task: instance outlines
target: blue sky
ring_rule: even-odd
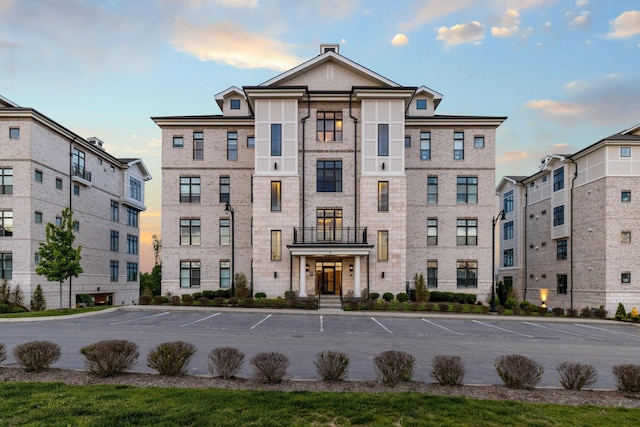
[[[409,86],[425,85],[445,95],[436,113],[447,114],[509,116],[497,132],[497,179],[506,174],[532,175],[539,158],[548,153],[571,153],[640,122],[640,0],[342,0],[104,0],[0,0],[0,94],[24,107],[33,107],[84,137],[95,136],[105,141],[105,148],[116,157],[142,157],[154,178],[147,186],[147,211],[142,218],[143,251],[140,271],[149,271],[154,260],[149,243],[152,234],[160,234],[161,132],[148,117],[166,115],[219,114],[213,95],[231,86],[256,85],[318,54],[320,43],[341,43],[340,54],[398,83]]]

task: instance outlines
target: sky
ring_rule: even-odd
[[[340,54],[404,86],[426,86],[444,95],[436,114],[508,116],[497,132],[496,181],[505,175],[528,175],[536,173],[539,160],[549,153],[571,153],[640,123],[640,0],[181,0],[0,0],[0,94],[21,106],[34,108],[85,138],[95,136],[104,141],[104,148],[115,157],[141,157],[154,179],[146,184],[146,210],[141,217],[141,272],[149,272],[153,266],[152,235],[161,235],[161,130],[151,121],[150,116],[220,114],[214,95],[230,87],[255,86],[319,54],[320,43],[340,43]]]

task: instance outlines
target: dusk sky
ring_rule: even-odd
[[[161,233],[161,132],[149,116],[220,114],[213,96],[231,86],[256,85],[319,54],[320,43],[341,43],[340,54],[402,85],[428,87],[444,95],[436,114],[509,116],[497,133],[496,180],[508,174],[527,175],[535,173],[538,160],[547,153],[571,153],[640,122],[640,0],[423,0],[419,1],[341,0],[0,0],[0,94],[21,106],[32,107],[85,138],[95,136],[104,141],[107,151],[117,157],[141,157],[155,179],[146,184],[147,211],[141,216],[141,272],[152,270],[151,235]]]

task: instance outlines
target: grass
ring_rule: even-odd
[[[36,317],[59,316],[69,315],[89,312],[98,311],[114,307],[112,306],[94,306],[92,307],[87,307],[68,309],[59,309],[47,310],[36,312],[5,313],[0,313],[0,318],[23,318]]]
[[[268,426],[323,426],[336,425],[340,426],[363,425],[371,426],[422,425],[453,426],[587,426],[636,425],[640,410],[623,408],[579,407],[545,404],[531,404],[503,401],[488,401],[451,397],[430,396],[418,393],[356,393],[241,391],[208,389],[139,388],[126,386],[69,386],[58,383],[0,383],[0,425],[7,426],[29,425],[34,426],[171,426],[175,425],[190,426],[214,425],[219,426],[253,425]]]

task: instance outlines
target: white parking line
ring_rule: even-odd
[[[250,330],[252,330],[270,317],[271,317],[272,314],[267,315],[264,319],[263,319],[251,327]]]
[[[185,324],[179,326],[179,327],[183,327],[195,324],[213,317],[220,315],[222,313],[216,313],[211,315],[210,315],[198,320]]]
[[[473,321],[473,322],[481,324],[488,327],[493,328],[504,331],[510,333],[522,336],[529,338],[534,338],[534,337],[530,335],[524,334],[506,329],[493,325],[488,324],[480,321],[474,320]]]
[[[456,334],[460,336],[464,336],[463,334],[445,327],[426,319],[421,319],[424,321],[432,325],[436,326],[452,333]]]
[[[533,323],[527,322],[522,322],[525,324],[538,327],[541,328],[551,330],[555,332],[558,332],[570,335],[592,339],[593,340],[604,341],[604,339],[588,336],[571,332],[558,329],[556,329],[541,325]]]
[[[628,336],[635,337],[637,338],[640,337],[639,335],[635,334],[631,334],[622,332],[618,332],[592,326],[575,323],[574,325],[577,326],[586,328],[593,329],[613,334]]]
[[[373,317],[371,317],[371,321],[372,320],[375,322],[384,329],[391,334],[393,334],[394,333],[379,322]]]
[[[159,316],[165,315],[171,313],[168,311],[160,313],[152,315],[151,315],[129,320],[111,323],[109,323],[110,326],[122,324],[136,321],[154,317]]]
[[[323,316],[320,316],[320,332],[323,332]]]

